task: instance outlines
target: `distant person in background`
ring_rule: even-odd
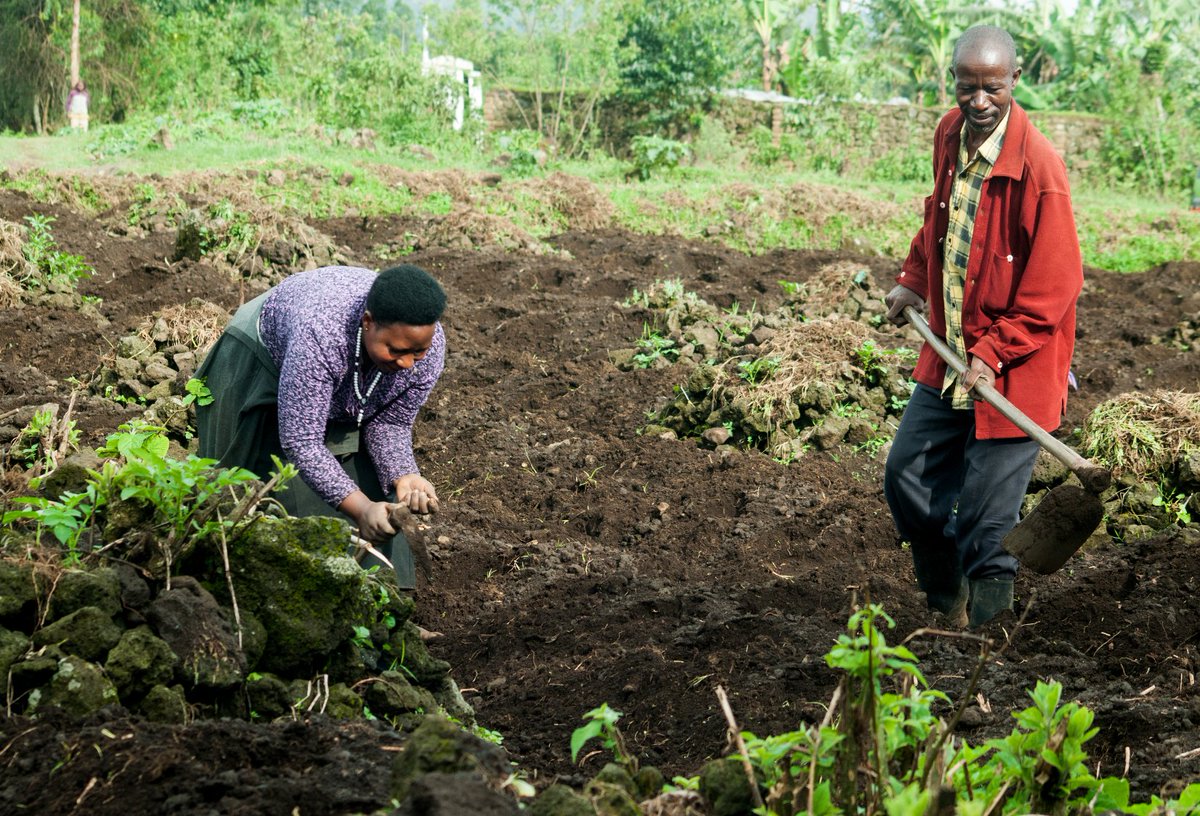
[[[226,467],[241,466],[264,478],[274,469],[272,454],[295,465],[300,473],[277,498],[291,514],[342,516],[353,523],[362,538],[376,545],[396,570],[399,589],[416,587],[411,546],[402,532],[391,525],[388,515],[396,502],[419,514],[438,510],[436,488],[419,473],[412,449],[412,429],[418,413],[443,371],[446,339],[439,321],[447,301],[443,289],[426,271],[409,264],[378,272],[338,265],[294,274],[239,309],[197,372],[212,393],[212,403],[197,407],[199,454]]]
[[[913,374],[918,383],[904,414],[886,464],[884,491],[899,533],[910,544],[917,581],[931,610],[945,614],[952,624],[978,627],[1012,606],[1017,562],[1001,545],[1005,536],[1017,523],[1039,445],[972,392],[976,382],[988,383],[1048,432],[1058,428],[1065,409],[1075,335],[1076,303],[1083,283],[1081,257],[1064,162],[1012,97],[1021,73],[1011,35],[994,25],[969,28],[955,44],[952,71],[958,109],[945,114],[937,127],[933,147],[934,192],[925,202],[924,220],[887,300],[889,320],[903,326],[905,306],[928,312],[930,326],[969,364],[966,374],[958,377],[926,343]]]
[[[79,80],[69,92],[66,103],[66,111],[68,115],[70,127],[84,132],[88,131],[90,96],[83,81]]]

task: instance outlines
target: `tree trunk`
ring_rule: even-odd
[[[70,49],[70,82],[72,89],[80,78],[80,51],[79,46],[80,24],[80,0],[73,0],[73,16]]]

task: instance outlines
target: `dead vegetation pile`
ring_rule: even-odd
[[[879,326],[886,311],[884,290],[876,285],[868,269],[852,261],[842,260],[825,265],[804,282],[780,281],[788,295],[786,302],[794,307],[798,314],[810,319],[835,315],[840,315],[855,320],[861,320],[873,326]]]
[[[229,320],[229,312],[216,304],[196,298],[184,304],[166,307],[145,320],[129,335],[119,338],[88,384],[93,393],[120,403],[144,406],[142,418],[151,424],[163,427],[173,440],[183,442],[190,438],[195,422],[195,401],[204,394],[203,383],[192,382],[192,376]]]
[[[914,352],[887,349],[874,327],[882,321],[882,300],[872,296],[868,275],[857,264],[835,263],[823,268],[805,285],[793,284],[788,301],[772,312],[721,310],[682,288],[678,281],[658,282],[644,292],[635,292],[624,305],[646,310],[645,332],[635,348],[612,352],[613,360],[621,368],[664,367],[683,362],[690,370],[672,398],[657,410],[648,432],[700,438],[709,444],[761,449],[785,461],[798,457],[811,447],[827,449],[843,444],[876,449],[888,438],[912,390],[907,376]]]
[[[471,249],[478,250],[493,247],[506,251],[522,251],[537,254],[545,254],[554,250],[506,218],[470,209],[459,209],[444,217],[433,221],[417,243],[422,247],[442,247],[454,249]]]
[[[874,342],[874,333],[861,323],[841,317],[827,317],[813,321],[793,322],[769,336],[753,356],[729,358],[737,366],[725,365],[720,367],[712,388],[715,395],[727,396],[729,401],[741,401],[749,410],[762,411],[769,419],[776,406],[784,407],[790,402],[806,402],[814,389],[848,375],[866,374],[853,370],[858,359],[856,352]],[[759,363],[759,377],[754,374],[755,362]]]
[[[23,190],[36,200],[99,214],[108,229],[119,235],[139,236],[154,232],[177,231],[175,260],[203,258],[245,277],[263,277],[272,284],[291,272],[341,262],[344,254],[331,238],[308,224],[295,209],[275,203],[258,191],[258,170],[229,173],[210,171],[161,176],[60,176],[34,170],[7,178],[7,185]],[[318,167],[327,179],[329,172]]]
[[[129,183],[126,178],[98,174],[88,175],[71,174],[65,175],[49,173],[39,168],[15,171],[0,171],[0,183],[7,187],[24,192],[38,202],[58,205],[71,210],[95,214],[103,213],[118,205]]]
[[[584,179],[559,172],[555,172],[541,178],[525,180],[514,186],[524,195],[545,203],[552,213],[556,215],[566,230],[592,231],[610,227],[615,219],[615,208],[609,198],[600,192],[596,186]]]
[[[23,288],[18,282],[36,272],[26,258],[23,250],[25,238],[25,229],[22,225],[0,219],[0,308],[17,308],[21,305]]]
[[[818,225],[823,225],[835,218],[842,219],[854,224],[869,225],[901,218],[913,211],[921,202],[883,202],[862,196],[838,187],[812,183],[800,182],[790,186],[783,197],[788,211],[802,215],[808,220]]]
[[[224,308],[214,303],[200,299],[193,299],[187,305],[179,304],[166,307],[141,324],[136,330],[136,334],[146,340],[169,345],[182,344],[192,351],[204,352],[216,341],[231,317]]]
[[[167,180],[151,201],[144,204],[138,214],[162,221],[177,231],[174,260],[207,258],[212,263],[225,264],[245,278],[264,278],[268,284],[274,284],[292,272],[345,262],[345,253],[329,236],[308,224],[300,214],[290,207],[273,204],[258,193],[250,180],[230,184],[229,176],[204,175],[191,179],[178,177]]]
[[[1116,473],[1152,480],[1169,477],[1181,470],[1189,470],[1187,459],[1200,453],[1200,394],[1181,391],[1158,390],[1150,393],[1133,392],[1122,394],[1097,406],[1088,417],[1083,428],[1084,447],[1089,456],[1097,458],[1112,467]]]
[[[366,169],[389,186],[406,188],[415,200],[421,200],[433,195],[444,194],[457,204],[470,204],[475,199],[473,195],[476,190],[495,180],[494,176],[479,174],[470,174],[452,170],[438,171],[411,171],[390,165],[371,165]]]

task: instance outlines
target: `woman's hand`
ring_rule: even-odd
[[[409,508],[411,512],[424,514],[437,512],[440,506],[434,485],[418,474],[409,474],[395,480],[396,502]]]
[[[348,496],[338,505],[338,509],[353,518],[358,528],[358,535],[365,540],[374,544],[385,542],[396,534],[396,530],[389,520],[389,516],[392,505],[386,502],[373,502],[360,490],[356,490]]]
[[[369,502],[357,517],[360,537],[372,543],[379,543],[386,542],[395,535],[397,531],[389,521],[391,506],[388,502]]]

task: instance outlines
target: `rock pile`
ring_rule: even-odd
[[[670,280],[635,295],[624,305],[646,311],[646,331],[636,347],[610,353],[615,365],[624,369],[683,365],[688,372],[672,398],[658,409],[644,432],[700,438],[704,444],[759,449],[788,462],[811,448],[826,450],[845,444],[877,451],[890,437],[912,391],[908,376],[916,354],[906,349],[889,349],[887,338],[875,331],[884,318],[883,293],[874,288],[866,269],[842,262],[827,265],[805,283],[782,282],[789,297],[772,312],[720,310]]]
[[[385,717],[401,727],[417,725],[423,714],[444,711],[470,723],[474,716],[449,675],[449,665],[430,654],[410,618],[414,601],[368,573],[347,555],[348,530],[340,520],[260,518],[227,546],[231,573],[224,576],[221,555],[212,548],[199,547],[182,567],[186,572],[161,581],[125,560],[68,568],[32,559],[0,558],[0,675],[10,678],[9,704],[13,713],[37,716],[53,708],[78,718],[114,704],[154,721],[182,723],[194,718],[232,717],[271,720],[316,712],[339,718]]]
[[[203,358],[228,321],[229,313],[220,306],[200,299],[193,299],[183,306],[169,307],[155,314],[130,334],[119,338],[108,361],[90,382],[93,393],[126,404],[144,405],[143,418],[152,424],[164,427],[172,439],[181,440],[189,439],[194,423],[194,403],[197,395],[189,390],[188,384]]]

